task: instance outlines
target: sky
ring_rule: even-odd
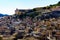
[[[60,0],[4,0],[0,0],[0,13],[5,14],[11,15],[15,13],[15,10],[16,8],[21,9],[30,9],[34,8],[39,7],[47,6],[51,4],[55,4],[59,1],[60,1]]]

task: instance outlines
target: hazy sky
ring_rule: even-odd
[[[59,1],[60,1],[60,0],[4,0],[0,0],[0,13],[7,14],[11,15],[14,14],[14,11],[16,8],[21,9],[29,9],[37,7],[46,6],[48,5],[57,3]]]

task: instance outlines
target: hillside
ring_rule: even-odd
[[[0,17],[8,16],[9,15],[5,14],[0,13]]]
[[[33,9],[17,9],[15,10],[15,16],[16,16],[16,18],[26,18],[28,16],[34,18],[40,16],[42,18],[42,17],[45,17],[45,14],[47,16],[49,15],[49,18],[53,18],[54,16],[55,18],[60,17],[60,2],[57,3],[58,4],[50,5],[50,6],[46,6],[46,7],[37,7],[37,8],[33,8]],[[41,16],[44,15],[44,16]],[[51,16],[51,15],[53,15]],[[55,12],[56,12],[56,13]],[[57,15],[56,15],[57,14]],[[59,16],[58,15],[59,15]],[[56,17],[55,16],[56,16]]]

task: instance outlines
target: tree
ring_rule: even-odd
[[[60,1],[57,3],[60,4]]]
[[[60,6],[60,0],[57,5]]]

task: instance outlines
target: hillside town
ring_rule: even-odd
[[[20,9],[17,9],[15,10],[15,14],[14,15],[5,16],[0,18],[0,40],[60,40],[60,6],[56,6],[55,8],[51,8],[49,9],[50,8],[46,9],[46,8],[44,8],[40,10],[40,9],[38,10],[37,9],[35,10],[35,9],[34,10],[29,9],[29,10],[20,10]],[[37,11],[36,11],[37,10]],[[48,10],[48,11],[47,10]],[[37,14],[36,14],[37,13]],[[54,13],[55,13],[55,14]],[[35,14],[36,14],[36,15]],[[54,15],[53,14],[54,14]],[[31,16],[32,15],[32,16]]]

